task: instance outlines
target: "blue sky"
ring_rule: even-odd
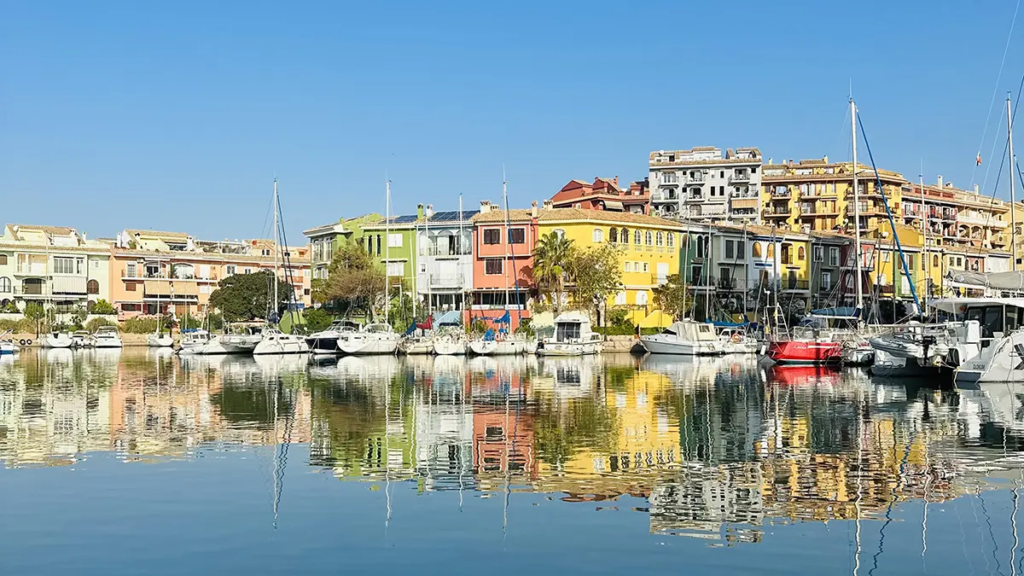
[[[510,204],[521,206],[549,197],[570,179],[617,175],[624,181],[645,176],[649,150],[701,146],[756,146],[772,158],[849,157],[847,99],[851,79],[877,162],[916,181],[922,159],[927,180],[939,174],[961,186],[994,181],[993,139],[1004,135],[1002,100],[1024,74],[1024,14],[1019,18],[982,148],[984,164],[975,174],[974,166],[1016,1],[917,3],[867,0],[855,3],[523,2],[356,3],[352,2],[6,2],[0,8],[0,221],[70,225],[100,237],[130,226],[188,231],[205,238],[250,238],[263,232],[274,175],[278,175],[290,239],[298,239],[303,228],[384,208],[384,173],[391,175],[396,212],[413,212],[418,201],[453,210],[461,192],[468,210],[484,198],[500,201],[502,164],[508,173]],[[1005,172],[998,193],[1007,195]]]

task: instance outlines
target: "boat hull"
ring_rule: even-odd
[[[163,335],[151,334],[147,336],[147,345],[150,347],[154,347],[158,348],[163,347],[169,347],[173,346],[174,340],[170,335]]]
[[[388,355],[395,354],[398,348],[399,341],[396,334],[394,337],[384,337],[380,338],[361,335],[355,335],[343,340],[339,340],[338,346],[343,354],[352,355]]]
[[[438,355],[445,356],[458,355],[462,355],[466,354],[466,343],[464,339],[450,336],[442,336],[433,340],[433,352]]]
[[[842,359],[842,350],[839,342],[826,341],[777,340],[770,344],[767,351],[767,356],[778,364],[808,365],[823,364],[839,364]]]
[[[56,335],[48,334],[42,338],[40,343],[42,347],[47,348],[61,349],[64,348],[71,348],[73,341],[71,337],[65,334]]]
[[[297,354],[305,354],[309,352],[309,348],[304,338],[297,336],[280,334],[264,338],[256,345],[253,351],[253,355],[274,355]]]
[[[338,343],[338,336],[311,336],[306,338],[306,344],[310,352],[314,354],[321,355],[339,354]]]
[[[540,356],[551,357],[558,357],[581,356],[598,354],[603,351],[603,342],[572,343],[545,342],[543,346],[538,347],[536,354]]]
[[[722,345],[717,342],[697,342],[677,340],[662,339],[653,337],[640,338],[641,343],[648,352],[652,354],[660,354],[694,356],[706,356],[721,355],[724,351]]]
[[[474,355],[490,356],[524,354],[526,347],[523,342],[516,340],[487,340],[477,339],[469,342],[469,349]]]

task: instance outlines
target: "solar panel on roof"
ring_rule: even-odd
[[[435,223],[440,222],[459,221],[460,217],[460,211],[445,211],[443,212],[438,212],[431,216],[430,221]],[[465,210],[461,212],[462,220],[467,220],[479,212],[479,210]]]
[[[405,215],[401,216],[397,216],[392,219],[392,223],[398,224],[403,223],[410,223],[414,222],[418,219],[418,215]]]

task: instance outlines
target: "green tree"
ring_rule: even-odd
[[[693,305],[693,300],[690,296],[684,280],[679,274],[667,276],[667,282],[653,289],[655,303],[660,309],[678,319],[684,318],[689,309]]]
[[[595,310],[599,315],[607,299],[622,288],[621,276],[620,249],[613,244],[606,243],[574,252],[569,263],[569,272],[574,284],[572,293],[575,304],[580,308]]]
[[[37,302],[30,302],[25,306],[24,314],[26,318],[34,322],[36,339],[38,339],[40,331],[40,323],[47,317],[47,313],[43,305]]]
[[[313,288],[313,296],[317,302],[334,304],[336,308],[351,313],[362,311],[370,315],[376,315],[377,310],[383,303],[382,296],[385,284],[385,273],[383,267],[375,262],[362,246],[354,242],[346,242],[336,251],[328,270],[328,278],[315,281]]]
[[[327,328],[333,320],[333,316],[322,308],[307,308],[303,313],[306,326],[309,332],[318,332]]]
[[[561,310],[561,306],[565,289],[565,283],[571,262],[577,250],[572,241],[554,231],[539,238],[534,253],[534,261],[532,275],[537,287],[539,299],[548,300],[551,304],[553,312],[557,315]]]
[[[102,315],[113,315],[117,313],[116,309],[109,302],[104,299],[98,299],[92,306],[89,311],[91,314]]]
[[[229,321],[250,321],[258,319],[268,319],[272,311],[279,317],[294,293],[292,285],[277,279],[272,271],[259,271],[249,274],[238,274],[227,277],[219,281],[218,288],[210,295],[210,304],[222,312],[225,319]],[[278,302],[273,303],[273,284],[276,280],[278,284]]]

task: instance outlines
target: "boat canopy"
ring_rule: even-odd
[[[816,316],[823,316],[841,318],[860,318],[860,311],[855,307],[834,307],[832,308],[814,309],[811,311],[811,315]]]
[[[435,316],[435,323],[439,326],[457,326],[461,325],[462,312],[458,310],[453,310]]]
[[[928,305],[933,308],[951,314],[959,314],[966,310],[968,306],[982,306],[1003,305],[1024,308],[1024,298],[983,297],[985,298],[948,298],[929,301]]]
[[[949,272],[946,277],[951,286],[978,289],[990,289],[1004,291],[1013,291],[1024,292],[1024,272],[996,272],[984,273],[958,270]]]

